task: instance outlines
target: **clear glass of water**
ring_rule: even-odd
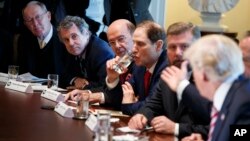
[[[19,72],[19,66],[13,65],[9,65],[8,68],[8,78],[12,80],[16,80],[18,76]]]
[[[109,129],[111,129],[110,120],[110,113],[106,112],[98,112],[97,117],[98,121],[97,134],[98,141],[109,141],[110,139],[110,134],[111,130]]]
[[[117,64],[114,65],[113,68],[118,74],[122,74],[124,71],[124,69],[128,67],[131,63],[133,59],[132,54],[131,52],[126,52],[124,56],[123,56],[118,60]]]
[[[48,74],[48,78],[47,87],[53,90],[57,90],[58,89],[59,75],[55,74]]]
[[[77,95],[77,98],[76,102],[77,100],[76,113],[75,118],[80,119],[87,119],[89,114],[89,95],[91,94],[87,93],[82,93]]]

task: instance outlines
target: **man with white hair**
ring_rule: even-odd
[[[239,48],[235,42],[228,38],[224,36],[220,35],[211,35],[202,38],[196,42],[185,52],[184,56],[190,63],[193,69],[194,79],[198,89],[201,95],[213,103],[211,115],[211,119],[208,140],[215,141],[225,141],[229,140],[230,136],[230,125],[250,124],[250,83],[249,79],[244,78],[243,74],[244,70],[244,65],[242,59],[242,54]],[[200,98],[195,95],[184,95],[185,93],[180,97],[191,106],[197,105],[198,102],[196,103],[191,100],[199,101]],[[184,141],[191,140],[203,140],[199,134],[192,134],[192,135],[183,139]],[[187,63],[183,63],[181,71],[183,76],[186,72],[186,67]],[[170,72],[168,77],[173,79],[181,76],[171,75]],[[209,107],[202,109],[208,112]],[[198,116],[199,111],[193,109]],[[188,99],[184,99],[183,97],[188,97]],[[187,80],[181,80],[182,82]]]

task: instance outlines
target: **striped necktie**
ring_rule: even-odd
[[[217,109],[213,106],[212,109],[211,113],[210,117],[211,115],[210,127],[208,136],[208,140],[206,141],[212,141],[212,136],[215,126],[218,116],[219,113]]]

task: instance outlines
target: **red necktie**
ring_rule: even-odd
[[[211,115],[210,127],[208,136],[208,140],[206,141],[211,141],[212,139],[212,135],[215,127],[216,121],[218,117],[218,113],[219,113],[217,109],[213,106],[212,109],[211,113],[210,117]]]
[[[145,96],[148,96],[149,88],[150,83],[151,73],[147,70],[144,75],[144,88],[145,92],[144,90],[145,94],[144,92]]]

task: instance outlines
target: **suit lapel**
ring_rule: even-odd
[[[230,113],[230,107],[233,99],[234,99],[236,91],[240,86],[242,81],[239,81],[243,78],[241,76],[236,80],[234,81],[225,99],[221,109],[219,113],[219,116],[216,122],[216,124],[215,128],[213,132],[213,135],[212,140],[218,140],[218,138],[224,129],[225,130],[229,130],[229,127],[225,127],[227,126],[231,126],[227,124],[229,123],[227,123],[225,124],[226,121],[229,113]]]

